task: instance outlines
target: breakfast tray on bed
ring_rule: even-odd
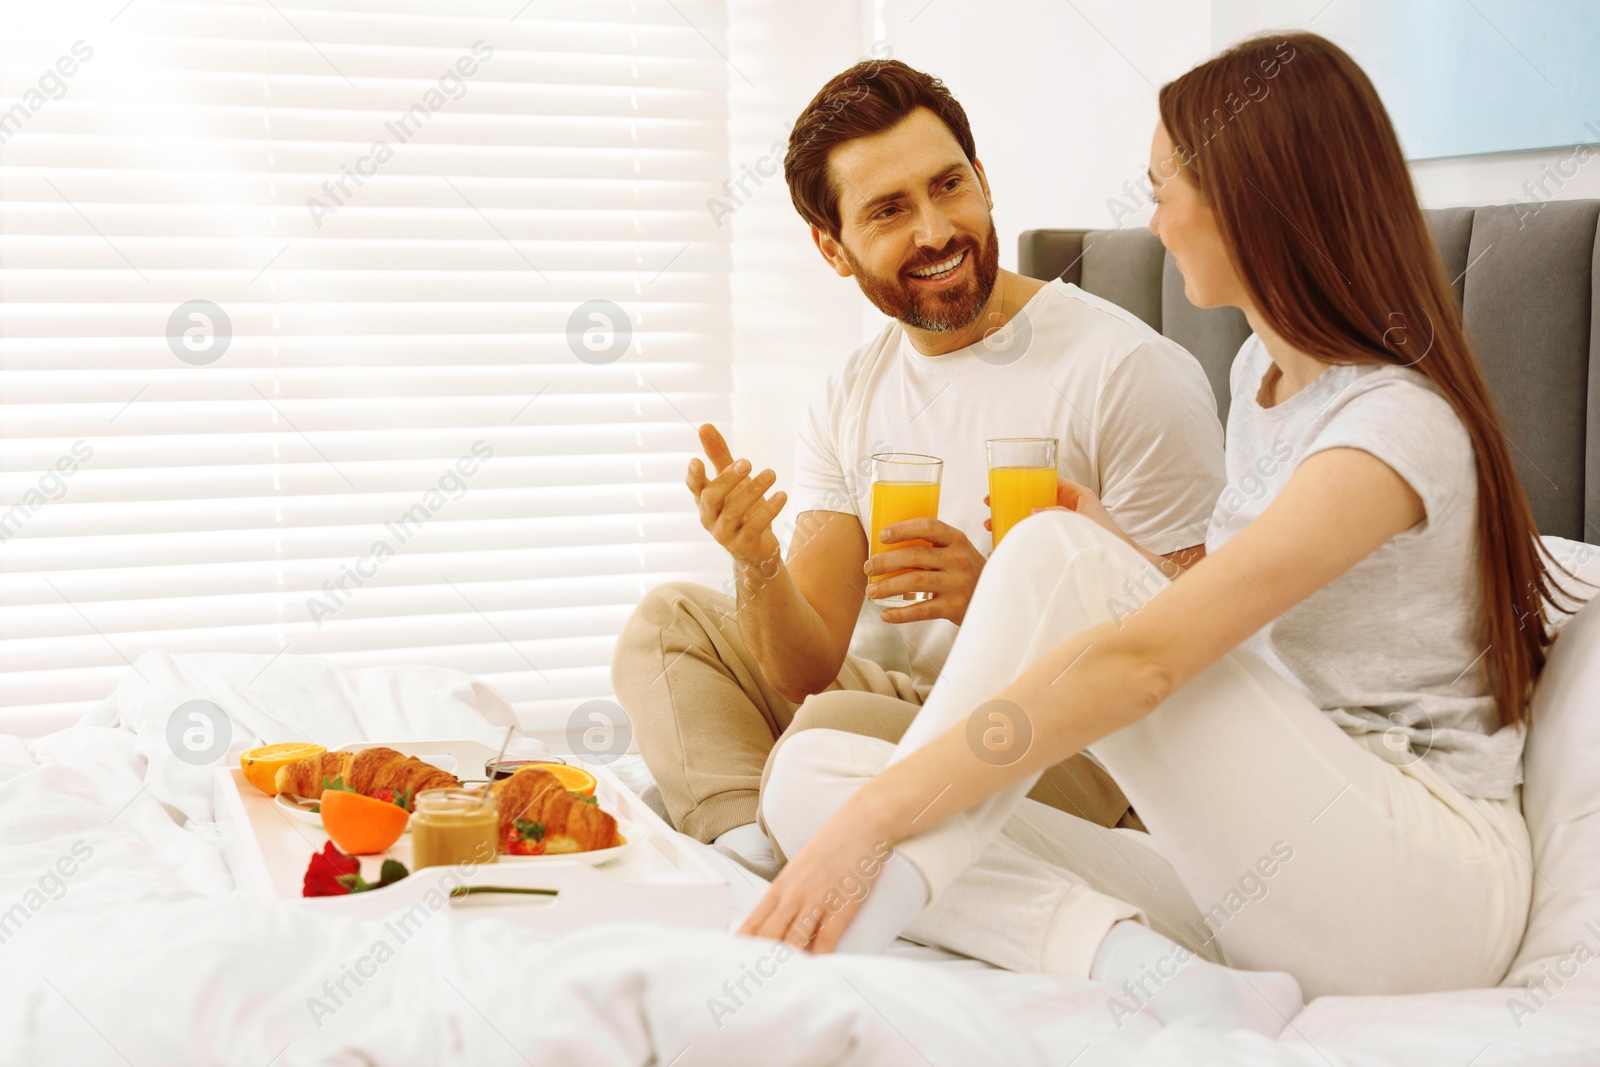
[[[257,898],[291,901],[316,910],[363,918],[378,918],[423,907],[432,914],[447,905],[459,917],[495,917],[546,930],[566,930],[608,921],[654,921],[674,925],[726,929],[731,910],[730,885],[696,850],[696,843],[676,832],[603,766],[579,763],[597,779],[596,799],[628,831],[629,845],[600,865],[577,856],[501,857],[498,863],[413,869],[409,877],[381,888],[343,896],[302,897],[302,879],[311,859],[330,839],[321,827],[296,817],[249,784],[237,766],[216,769],[214,807],[226,857],[240,893]],[[480,742],[465,740],[367,742],[346,747],[354,750],[380,744],[468,778],[496,753]],[[376,883],[383,859],[395,858],[412,868],[409,833],[380,855],[360,857],[362,878]],[[484,887],[554,890],[554,896],[495,892]],[[471,895],[450,894],[461,886],[474,887]]]

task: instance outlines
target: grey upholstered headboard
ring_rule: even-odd
[[[1465,325],[1498,402],[1519,472],[1542,533],[1600,543],[1600,301],[1595,298],[1600,279],[1600,200],[1581,200],[1436,210],[1426,213],[1463,307]],[[1172,259],[1148,230],[1030,230],[1019,237],[1019,271],[1037,278],[1062,278],[1124,307],[1190,350],[1205,367],[1226,422],[1229,365],[1249,330],[1236,309],[1200,310],[1188,302]]]

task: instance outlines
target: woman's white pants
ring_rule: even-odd
[[[1248,652],[1235,651],[1183,687],[1149,716],[1090,745],[1088,751],[1117,781],[1150,831],[1107,829],[1025,798],[1034,778],[896,846],[926,877],[934,897],[905,936],[1012,969],[1086,978],[1100,942],[1115,921],[1135,917],[1206,958],[1244,969],[1289,971],[1308,995],[1405,993],[1496,985],[1516,953],[1527,921],[1533,873],[1519,799],[1466,799],[1409,749],[1387,750],[1384,735],[1348,736],[1289,682]],[[1081,515],[1052,510],[1015,526],[988,564],[939,682],[899,745],[834,730],[807,730],[784,740],[761,801],[766,826],[791,858],[866,780],[953,726],[963,725],[1042,654],[1084,629],[1134,613],[1168,582],[1132,549]],[[1026,729],[1028,724],[981,721],[969,731]]]

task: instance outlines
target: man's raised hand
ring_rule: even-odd
[[[695,498],[701,523],[714,539],[740,562],[757,565],[764,564],[779,553],[779,544],[771,529],[772,520],[780,513],[788,497],[781,491],[765,496],[776,480],[776,474],[769,468],[750,478],[752,464],[746,459],[735,460],[720,432],[711,423],[699,427],[700,442],[715,472],[710,478],[699,458],[689,462],[686,483]]]

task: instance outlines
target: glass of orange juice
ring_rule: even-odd
[[[869,538],[869,556],[908,546],[929,546],[929,541],[918,539],[889,543],[882,543],[879,536],[884,528],[895,523],[917,518],[937,518],[943,461],[935,457],[909,453],[879,453],[872,456],[871,508]],[[874,576],[869,583],[869,596],[882,606],[895,607],[931,599],[932,593],[913,592],[880,598],[871,591],[871,584],[879,579],[904,574],[907,570],[899,570],[889,574]]]
[[[1013,438],[987,440],[992,535],[994,548],[998,548],[1004,536],[1015,524],[1032,515],[1034,509],[1052,507],[1057,504],[1057,456],[1058,440],[1053,438]]]

